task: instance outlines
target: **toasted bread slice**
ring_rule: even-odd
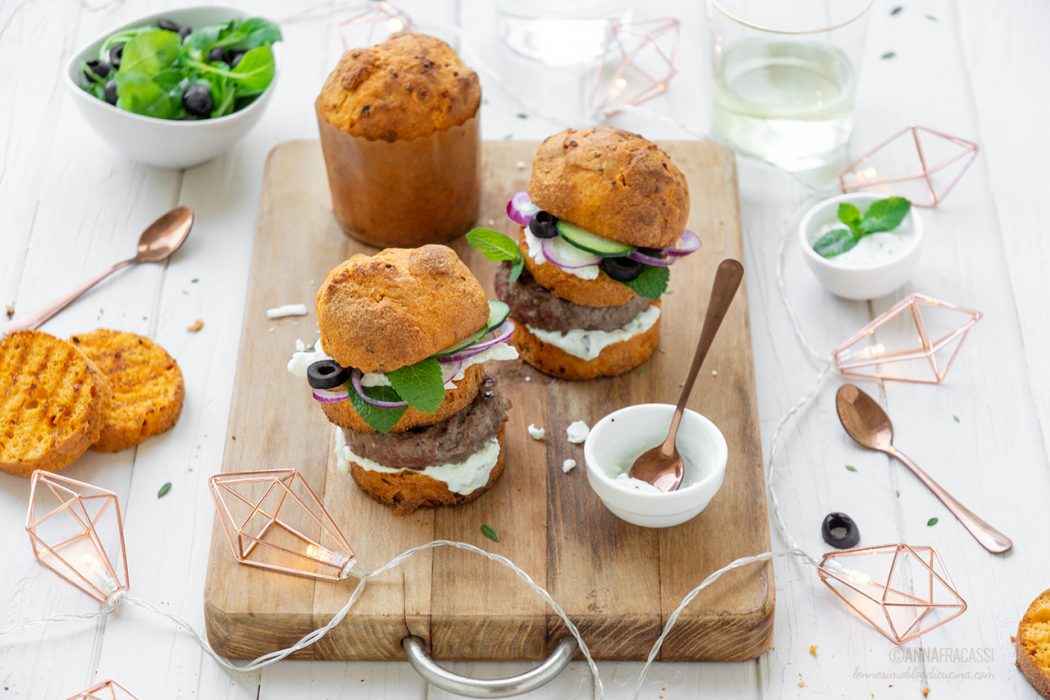
[[[105,329],[99,329],[88,333],[73,336],[70,341],[99,367],[108,378],[113,388],[113,399],[107,412],[101,434],[92,449],[103,452],[115,452],[137,445],[148,437],[162,433],[174,426],[181,412],[185,393],[183,377],[177,362],[162,348],[147,338],[136,334]]]
[[[1016,640],[1016,662],[1019,669],[1036,691],[1044,698],[1050,698],[1050,588],[1033,601],[1019,624]]]
[[[68,466],[82,455],[100,436],[112,392],[106,376],[82,353],[69,343],[39,331],[20,331],[0,340],[0,469],[15,475],[29,477],[35,469],[57,471]]]

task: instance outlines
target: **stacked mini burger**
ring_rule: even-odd
[[[695,233],[685,230],[690,204],[687,181],[665,152],[641,136],[611,127],[600,127],[579,131],[568,129],[547,138],[536,153],[528,192],[516,193],[507,206],[508,217],[521,226],[517,243],[494,230],[476,229],[468,234],[468,241],[490,259],[504,262],[495,279],[496,294],[508,304],[517,326],[511,339],[525,361],[551,376],[574,380],[616,376],[643,364],[655,351],[659,338],[661,295],[668,289],[669,268],[677,258],[695,252],[701,244]]]
[[[292,373],[306,378],[327,419],[341,428],[337,441],[339,468],[350,472],[358,485],[374,499],[394,507],[398,513],[408,513],[418,508],[454,505],[475,499],[490,488],[502,474],[504,459],[503,425],[509,404],[499,393],[494,379],[486,376],[481,363],[490,360],[513,360],[518,353],[507,343],[514,329],[506,303],[488,300],[479,282],[448,246],[428,245],[415,249],[386,249],[373,256],[355,255],[329,272],[317,295],[317,315],[321,337],[312,348],[298,351],[288,366]]]

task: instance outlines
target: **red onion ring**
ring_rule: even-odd
[[[509,320],[507,320],[476,343],[450,356],[438,358],[441,363],[461,362],[469,358],[477,355],[494,346],[507,341],[512,335],[514,328],[514,324]]]
[[[642,263],[647,265],[661,267],[668,267],[672,265],[674,260],[670,258],[663,258],[645,254],[636,249],[629,252],[626,257],[636,262]]]
[[[356,393],[365,403],[380,408],[403,408],[408,406],[408,403],[403,401],[397,402],[383,401],[367,396],[364,391],[361,381],[363,375],[361,371],[355,368],[351,370],[351,383]]]
[[[674,246],[660,249],[661,253],[669,256],[678,257],[689,255],[697,251],[701,246],[701,240],[695,233],[689,230],[685,230]]]
[[[506,211],[509,218],[516,223],[523,226],[528,226],[533,215],[539,211],[539,207],[532,203],[527,192],[518,192],[509,200],[506,207]]]
[[[554,242],[557,238],[541,239],[541,247],[545,258],[554,265],[562,269],[571,270],[580,269],[594,266],[599,264],[602,256],[592,255],[593,261],[581,263],[566,263],[563,259],[559,259],[558,254],[554,248]]]
[[[443,384],[449,384],[458,373],[462,367],[462,363],[454,360],[450,357],[446,358],[438,358],[441,365],[442,378]]]
[[[317,401],[323,403],[338,403],[349,399],[349,394],[345,385],[338,387],[339,391],[312,388],[312,392],[313,398]]]

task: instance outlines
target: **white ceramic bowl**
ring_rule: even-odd
[[[897,257],[881,263],[863,267],[845,267],[836,263],[834,258],[825,258],[813,251],[812,244],[821,236],[821,228],[830,223],[837,222],[837,210],[840,202],[851,202],[864,212],[874,201],[886,198],[884,194],[865,192],[853,192],[823,200],[808,211],[799,223],[799,242],[806,262],[822,285],[835,295],[851,300],[864,300],[878,298],[892,293],[908,282],[920,258],[924,238],[922,222],[914,206],[900,226],[910,226],[914,234],[914,243]]]
[[[675,526],[692,519],[708,505],[723,484],[728,456],[728,448],[724,436],[710,420],[691,410],[685,410],[676,443],[686,465],[682,484],[678,491],[667,493],[640,491],[617,480],[617,476],[629,467],[640,453],[662,441],[666,435],[675,407],[664,404],[641,404],[623,408],[605,417],[592,428],[583,448],[589,483],[607,508],[618,517],[633,524],[654,528]]]
[[[242,19],[248,16],[240,10],[219,6],[203,6],[170,10],[147,16],[111,29],[74,55],[68,63],[64,80],[84,118],[105,141],[128,158],[163,168],[188,168],[213,159],[231,147],[245,135],[260,118],[274,91],[277,75],[263,94],[242,110],[220,118],[195,121],[168,120],[143,116],[117,108],[83,90],[79,80],[81,61],[96,58],[98,49],[106,37],[122,29],[154,23],[158,18],[168,18],[183,25],[198,27],[225,22],[233,18]]]

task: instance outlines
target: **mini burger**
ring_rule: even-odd
[[[546,139],[536,153],[528,191],[515,194],[506,207],[509,218],[520,227],[517,241],[489,229],[476,229],[467,234],[468,241],[490,259],[503,262],[495,280],[496,295],[510,307],[510,315],[517,323],[511,340],[527,363],[550,375],[575,381],[620,375],[644,363],[658,346],[661,310],[659,302],[669,283],[669,267],[680,257],[695,252],[701,244],[697,236],[685,228],[691,206],[686,179],[663,150],[641,136],[614,127],[598,127],[580,131],[568,129]]]
[[[430,244],[416,249],[386,249],[372,256],[355,255],[329,272],[316,299],[320,339],[310,348],[300,348],[289,363],[289,371],[305,379],[328,420],[341,429],[337,435],[337,463],[371,498],[394,507],[400,515],[419,508],[455,505],[475,499],[494,485],[504,467],[504,425],[509,404],[482,366],[486,360],[516,360],[518,352],[508,343],[513,331],[507,304],[488,300],[479,282],[449,247]]]

